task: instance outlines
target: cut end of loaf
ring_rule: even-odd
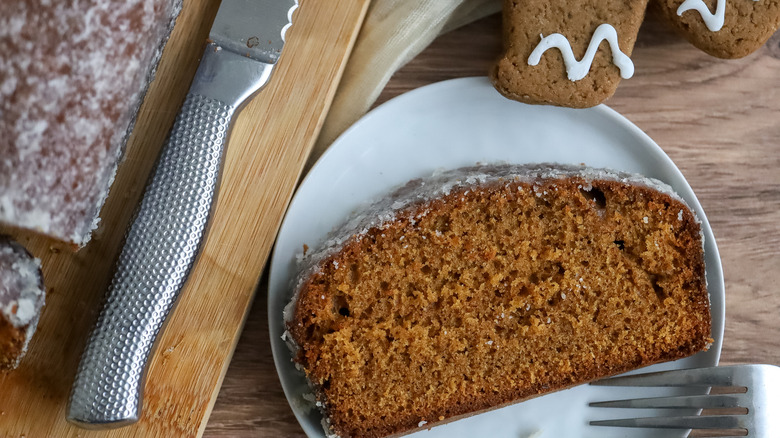
[[[296,361],[303,367],[328,418],[330,432],[343,437],[376,437],[408,432],[452,418],[506,404],[653,363],[686,357],[706,348],[710,342],[709,301],[705,285],[701,233],[695,216],[679,198],[625,178],[587,178],[571,169],[532,178],[509,177],[504,166],[501,179],[486,177],[452,187],[433,199],[419,198],[394,214],[393,219],[351,236],[335,251],[325,252],[315,268],[304,275],[286,325],[296,346]]]
[[[36,328],[40,313],[45,301],[45,294],[40,261],[28,253],[21,245],[7,237],[0,235],[0,370],[14,369],[26,352],[29,343]]]

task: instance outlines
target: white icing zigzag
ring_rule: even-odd
[[[538,65],[542,55],[547,50],[554,47],[559,49],[563,57],[569,80],[574,81],[583,79],[588,73],[600,44],[604,39],[608,42],[612,53],[613,63],[620,69],[621,77],[627,79],[633,76],[634,66],[630,58],[621,51],[618,42],[618,36],[614,27],[608,24],[601,24],[594,32],[586,52],[581,61],[577,61],[574,55],[570,44],[566,37],[558,33],[547,36],[540,35],[542,39],[528,58],[528,64],[532,66]]]
[[[694,10],[698,11],[707,27],[711,31],[716,32],[722,29],[725,19],[725,12],[726,0],[717,0],[715,14],[711,13],[709,9],[702,0],[685,0],[680,6],[677,11],[677,15],[680,16],[685,12],[689,10]]]

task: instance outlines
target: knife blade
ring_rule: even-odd
[[[298,4],[298,0],[223,0],[209,34],[209,40],[190,88],[147,184],[140,204],[129,227],[97,322],[91,332],[74,381],[67,409],[67,419],[78,426],[91,429],[118,427],[136,422],[141,415],[142,393],[147,366],[158,336],[180,293],[195,262],[205,237],[218,189],[223,159],[232,120],[250,98],[264,87],[268,81],[284,45],[284,38]]]

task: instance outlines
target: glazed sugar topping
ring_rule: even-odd
[[[50,0],[4,1],[0,21],[0,167],[0,221],[35,230],[78,244],[85,243],[96,224],[96,217],[109,188],[124,141],[151,73],[150,66],[155,64],[178,9],[179,0],[134,0],[130,1],[84,0],[76,2],[63,2]]]
[[[41,264],[39,259],[34,258],[19,245],[7,238],[0,237],[0,315],[10,322],[13,326],[20,328],[28,325],[37,317],[44,302],[44,293],[40,271]]]
[[[677,15],[680,16],[685,12],[692,10],[697,11],[700,15],[706,26],[710,31],[715,32],[720,31],[723,27],[725,20],[725,16],[726,0],[717,0],[716,8],[714,13],[710,12],[709,7],[701,0],[685,0],[679,7],[677,10]],[[760,0],[752,0],[756,2]]]
[[[528,64],[532,66],[538,65],[544,52],[551,48],[558,48],[562,54],[567,73],[568,79],[572,81],[582,80],[589,72],[597,51],[602,41],[607,41],[612,52],[613,63],[620,69],[621,77],[625,79],[632,78],[634,71],[634,65],[630,58],[622,52],[619,46],[618,35],[614,27],[606,23],[600,25],[593,34],[586,52],[582,59],[577,61],[569,41],[564,35],[557,33],[546,36],[541,36],[541,40],[528,59]]]

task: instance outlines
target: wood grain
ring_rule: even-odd
[[[690,46],[651,14],[641,30],[633,56],[637,73],[634,78],[622,82],[616,94],[608,103],[648,133],[671,157],[689,181],[706,211],[718,243],[725,273],[726,295],[726,330],[721,363],[725,364],[744,363],[780,363],[780,333],[777,316],[780,312],[780,175],[780,35],[776,34],[763,49],[741,60],[725,61],[710,57]],[[265,300],[266,286],[264,278],[224,382],[205,434],[209,437],[305,437],[284,398],[270,353]],[[406,91],[441,80],[467,76],[485,75],[490,64],[500,53],[500,17],[492,16],[438,38],[432,45],[393,76],[379,100],[383,102]]]
[[[198,436],[202,433],[244,323],[258,281],[283,214],[307,156],[321,126],[367,8],[368,0],[332,3],[303,0],[271,83],[237,118],[228,148],[219,197],[203,251],[157,346],[145,385],[143,414],[138,424],[113,431],[85,431],[65,423],[65,409],[73,377],[89,330],[96,317],[122,235],[165,136],[189,86],[219,2],[194,0],[186,2],[140,114],[127,153],[102,214],[103,220],[90,245],[74,254],[61,245],[28,235],[16,234],[42,260],[48,287],[47,304],[29,353],[18,370],[0,376],[0,437],[131,436]]]

